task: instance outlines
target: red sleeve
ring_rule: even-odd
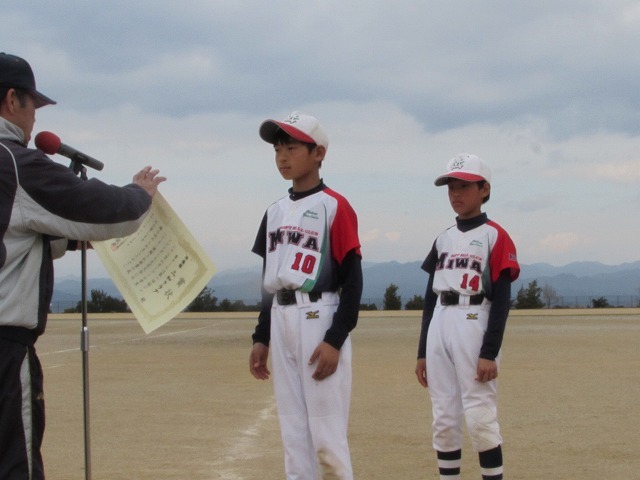
[[[517,255],[515,246],[512,240],[504,229],[490,220],[489,224],[496,228],[498,235],[494,246],[491,252],[490,260],[491,278],[492,282],[496,282],[503,270],[508,270],[510,275],[511,282],[515,281],[518,277],[520,272],[520,267],[517,260]]]
[[[361,256],[360,245],[358,234],[358,228],[357,215],[347,200],[343,197],[327,187],[324,191],[329,195],[336,199],[338,203],[335,217],[330,229],[330,236],[332,256],[340,265],[348,252],[354,250],[357,255]]]

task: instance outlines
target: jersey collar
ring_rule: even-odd
[[[481,213],[480,215],[469,219],[462,219],[456,218],[457,227],[460,231],[465,232],[469,231],[482,225],[488,222],[488,218],[486,213]]]
[[[319,192],[325,189],[326,186],[321,178],[319,185],[309,190],[302,192],[294,192],[292,187],[288,190],[289,194],[289,198],[293,201],[296,201]]]

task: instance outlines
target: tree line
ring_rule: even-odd
[[[546,284],[542,287],[538,286],[537,280],[532,280],[527,287],[521,286],[512,302],[511,307],[515,309],[534,309],[551,308],[559,297],[554,288]],[[398,288],[395,284],[391,284],[386,289],[383,301],[383,310],[398,310],[402,309],[402,305],[401,298],[398,294]],[[403,306],[407,310],[422,310],[424,305],[424,297],[419,295],[415,295]],[[591,299],[592,308],[608,308],[612,306],[605,296]]]
[[[220,301],[214,294],[214,290],[206,286],[184,311],[189,312],[227,312],[260,311],[260,302],[249,306],[241,300],[232,301],[226,298]],[[534,309],[551,308],[559,297],[554,289],[550,285],[539,286],[536,279],[529,283],[527,287],[521,286],[512,302],[512,309]],[[101,290],[91,290],[90,298],[87,302],[87,311],[93,313],[118,313],[131,312],[125,300],[114,297]],[[422,310],[424,306],[424,297],[416,294],[403,305],[398,286],[392,283],[386,288],[383,299],[382,310],[415,310]],[[607,308],[612,306],[604,296],[591,299],[592,308]],[[361,304],[360,310],[378,310],[378,306],[374,303]],[[82,305],[79,301],[75,307],[64,311],[68,313],[81,312]]]
[[[241,300],[232,301],[226,298],[219,302],[212,289],[205,287],[191,303],[187,307],[184,312],[227,312],[250,311],[260,311],[260,304],[251,305],[247,305]],[[131,312],[125,300],[114,297],[98,289],[92,289],[90,293],[90,299],[87,299],[87,312],[94,313],[124,313]],[[65,313],[80,313],[82,310],[82,302],[77,302],[76,306],[71,309],[65,310]]]

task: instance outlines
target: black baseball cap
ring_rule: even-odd
[[[33,96],[35,103],[35,108],[39,108],[43,106],[56,104],[56,102],[36,90],[35,78],[32,70],[27,61],[17,56],[0,52],[0,87],[20,88],[27,91]]]

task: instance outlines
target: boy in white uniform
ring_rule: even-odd
[[[436,451],[441,480],[460,479],[463,418],[466,422],[474,450],[478,453],[483,480],[503,480],[502,439],[497,419],[497,392],[498,358],[510,306],[511,284],[519,275],[515,246],[506,231],[481,212],[482,204],[489,200],[491,173],[483,160],[473,154],[460,154],[448,162],[448,171],[436,179],[435,186],[448,185],[450,204],[456,214],[456,225],[446,230],[437,237],[422,267],[430,275],[426,293],[417,363],[415,371],[421,385],[429,388],[433,417],[433,446]]]
[[[353,478],[347,435],[351,388],[351,345],[349,333],[356,325],[362,289],[361,257],[356,215],[346,199],[326,186],[320,177],[319,171],[328,147],[328,138],[315,117],[295,112],[283,121],[267,120],[260,127],[260,138],[274,145],[276,165],[283,178],[292,182],[289,194],[270,206],[264,216],[252,251],[264,259],[262,308],[254,334],[249,364],[252,375],[258,379],[269,379],[267,357],[271,350],[275,393],[284,447],[286,478],[292,480],[336,479],[349,480]]]

